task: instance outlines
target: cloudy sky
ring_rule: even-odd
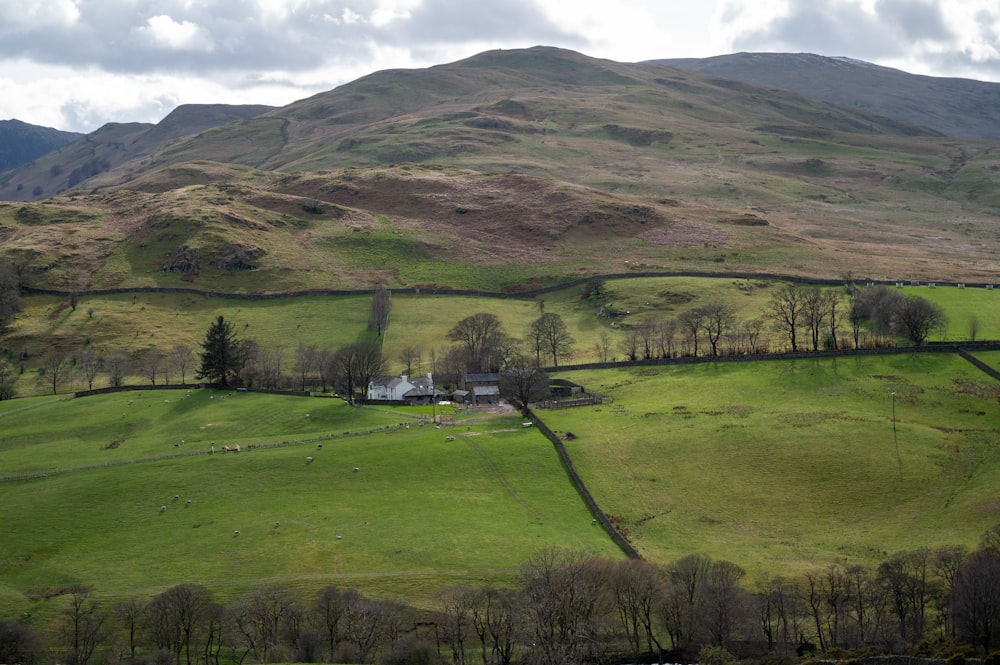
[[[804,52],[851,57],[922,74],[1000,81],[1000,4],[995,0],[167,0],[0,0],[0,119],[15,119],[71,131],[89,132],[108,122],[155,122],[182,103],[256,103],[280,106],[382,69],[423,67],[454,61],[488,49],[550,45],[573,49],[588,55],[628,62],[671,57],[704,57],[740,51]]]

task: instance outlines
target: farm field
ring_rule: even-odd
[[[566,441],[575,465],[603,510],[617,522],[644,557],[666,562],[692,552],[734,561],[758,576],[786,575],[839,562],[877,563],[886,553],[944,544],[976,545],[981,534],[1000,521],[1000,385],[969,363],[951,354],[906,354],[893,356],[702,364],[653,368],[570,372],[565,377],[615,398],[612,404],[544,412],[542,419]],[[892,420],[895,391],[896,433]],[[989,353],[983,359],[997,361],[997,354]]]
[[[248,394],[227,394],[204,389],[182,398],[186,391],[129,392],[74,399],[33,398],[0,403],[0,475],[48,474],[31,480],[0,480],[0,502],[5,508],[4,537],[0,543],[0,616],[46,611],[42,598],[79,585],[91,586],[100,597],[149,596],[179,582],[196,582],[211,588],[223,599],[234,597],[249,587],[274,582],[309,591],[330,584],[356,587],[364,592],[428,604],[442,588],[461,583],[503,583],[514,577],[522,564],[544,547],[558,545],[615,557],[622,553],[598,526],[568,479],[550,442],[534,429],[521,429],[519,417],[495,416],[437,429],[427,423],[426,409],[350,407],[339,400]],[[221,447],[241,442],[242,452],[221,453]],[[367,434],[365,430],[385,427],[392,430]],[[349,430],[360,434],[325,438]]]
[[[298,344],[332,349],[364,337],[371,297],[366,294],[346,296],[303,296],[256,301],[166,293],[81,296],[74,310],[65,298],[44,295],[25,298],[25,309],[0,343],[12,354],[26,352],[28,373],[19,380],[18,395],[45,393],[45,386],[36,385],[31,372],[46,349],[55,348],[72,353],[87,343],[99,353],[120,349],[135,359],[151,347],[166,351],[178,343],[197,350],[211,321],[220,314],[233,323],[238,336],[256,340],[261,346],[282,348],[287,368],[291,366]],[[519,338],[542,311],[560,314],[574,339],[571,355],[560,361],[561,365],[597,361],[595,347],[606,333],[612,356],[622,355],[618,347],[622,332],[609,319],[596,314],[601,304],[627,314],[618,320],[625,325],[638,325],[648,321],[672,318],[687,310],[710,302],[727,302],[741,320],[763,317],[777,281],[684,277],[608,279],[602,301],[581,300],[582,286],[568,287],[534,298],[504,298],[393,294],[390,325],[382,343],[391,373],[403,371],[398,359],[404,348],[412,346],[422,350],[421,374],[430,370],[431,354],[448,345],[447,332],[461,319],[484,310],[498,315],[508,334]],[[944,337],[959,342],[970,338],[970,321],[976,319],[977,339],[1000,339],[1000,290],[904,287],[901,293],[921,295],[939,304],[948,314],[949,326]],[[126,383],[143,384],[149,380],[134,374]],[[70,389],[82,390],[87,387],[77,376]],[[939,331],[933,332],[931,340],[943,339]],[[779,344],[777,333],[765,331],[764,336],[772,335]]]

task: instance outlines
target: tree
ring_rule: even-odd
[[[609,361],[610,353],[610,337],[606,331],[602,331],[600,335],[599,340],[595,345],[595,349],[599,362],[606,363]]]
[[[634,656],[637,661],[642,651],[653,652],[654,646],[658,652],[663,650],[657,638],[654,629],[655,611],[663,596],[661,571],[652,564],[637,558],[618,562],[612,570],[609,584],[618,618],[628,638]]]
[[[7,326],[21,310],[21,293],[22,285],[20,276],[12,265],[7,264],[0,266],[0,331]]]
[[[88,665],[96,649],[106,637],[108,632],[105,626],[106,615],[95,600],[91,598],[89,589],[72,594],[69,606],[63,611],[63,634],[68,650],[65,661],[70,665]]]
[[[692,344],[693,352],[693,356],[698,357],[699,339],[699,334],[704,327],[705,313],[702,308],[695,308],[686,311],[679,315],[677,321],[681,328],[688,336],[688,341]]]
[[[372,341],[365,341],[349,344],[341,347],[334,353],[334,362],[335,374],[343,387],[345,395],[351,403],[355,402],[357,388],[365,390],[372,378],[385,372],[385,362],[381,352],[381,345]]]
[[[309,373],[315,369],[318,353],[316,345],[307,345],[301,342],[296,347],[294,366],[294,370],[299,379],[300,391],[305,391],[306,386]]]
[[[604,277],[594,276],[587,280],[581,293],[581,299],[599,299],[605,292],[605,287],[606,283]]]
[[[105,365],[109,378],[109,385],[116,388],[121,387],[128,372],[128,361],[122,352],[114,351],[106,358]]]
[[[180,374],[182,384],[186,384],[186,373],[190,366],[193,356],[193,352],[189,346],[182,344],[175,344],[168,353],[168,362],[176,372]]]
[[[498,317],[491,313],[481,312],[465,318],[458,322],[447,334],[448,339],[461,345],[466,354],[469,372],[497,371],[500,366],[498,355],[502,353],[506,336]]]
[[[552,357],[553,367],[558,367],[558,358],[569,355],[574,340],[561,316],[555,313],[547,313],[530,323],[528,331],[528,339],[536,353],[536,365],[541,365],[541,351],[545,352]]]
[[[375,289],[370,309],[368,325],[368,330],[381,337],[389,325],[389,317],[391,309],[391,299],[389,291],[383,286],[380,286]]]
[[[521,408],[523,413],[527,416],[530,403],[548,398],[550,393],[548,375],[541,369],[531,366],[530,361],[523,364],[517,363],[500,373],[500,390],[503,397]],[[526,357],[521,359],[527,361]]]
[[[257,662],[267,663],[269,653],[280,644],[282,633],[288,623],[298,612],[297,604],[292,594],[285,587],[270,585],[253,589],[237,602],[232,613],[237,629]]]
[[[777,330],[786,333],[788,336],[792,352],[798,352],[797,334],[803,315],[805,304],[805,296],[803,288],[795,283],[783,285],[773,296],[769,304],[769,314]]]
[[[138,632],[141,626],[146,610],[146,605],[140,600],[133,598],[128,598],[116,604],[114,614],[128,635],[129,663],[136,663],[136,652],[139,645],[138,640]]]
[[[206,380],[210,383],[222,386],[228,386],[231,379],[236,378],[243,364],[240,351],[240,343],[237,337],[232,324],[225,320],[221,314],[210,326],[202,343],[201,363],[197,374],[197,378]]]
[[[46,385],[51,386],[53,395],[57,394],[58,388],[62,383],[68,379],[71,374],[73,369],[72,360],[67,354],[59,351],[54,351],[46,356],[38,370],[39,374],[39,379]]]
[[[0,662],[7,663],[19,663],[23,665],[33,665],[36,660],[40,659],[41,651],[41,643],[35,632],[28,626],[12,619],[2,619],[0,623]]]
[[[0,359],[0,401],[12,399],[15,395],[15,388],[16,376],[13,368],[6,360]]]
[[[142,375],[150,380],[152,385],[156,385],[156,378],[162,373],[163,359],[163,354],[159,349],[153,348],[149,348],[142,356],[140,360],[140,371]]]
[[[317,622],[324,633],[328,648],[328,662],[333,662],[336,649],[342,638],[342,622],[351,594],[357,595],[358,592],[352,589],[343,590],[334,586],[328,586],[319,591],[314,609],[314,615]]]
[[[87,382],[88,390],[92,390],[94,380],[102,364],[102,359],[99,355],[95,353],[91,347],[88,346],[81,349],[77,357],[77,364],[83,374],[84,378]]]
[[[149,624],[157,647],[171,651],[174,655],[176,665],[181,665],[181,657],[184,653],[186,665],[191,665],[191,646],[197,633],[208,616],[213,605],[210,592],[203,586],[191,583],[185,583],[170,588],[154,597],[150,602],[147,613]]]
[[[411,345],[403,348],[399,356],[399,362],[405,367],[405,373],[409,376],[414,375],[414,368],[418,371],[421,363],[421,347]]]
[[[735,320],[735,314],[732,306],[721,302],[711,302],[700,308],[701,313],[700,322],[701,328],[705,333],[710,345],[712,356],[718,356],[718,341],[733,327]]]
[[[906,296],[896,305],[893,326],[894,331],[912,341],[914,345],[919,346],[923,345],[930,333],[947,325],[947,317],[941,307],[919,296]]]
[[[1000,641],[1000,551],[989,547],[974,553],[962,564],[957,573],[952,591],[952,613],[958,638],[969,643],[984,654],[989,654]]]
[[[509,665],[514,659],[514,654],[521,625],[521,597],[516,591],[487,588],[480,593],[473,609],[473,626],[479,641],[485,665]]]

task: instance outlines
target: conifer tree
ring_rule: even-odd
[[[206,380],[210,383],[225,386],[229,386],[229,379],[237,375],[240,368],[240,344],[232,324],[228,322],[221,315],[210,326],[202,343],[201,363],[196,378]]]

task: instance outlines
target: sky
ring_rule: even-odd
[[[849,57],[924,75],[953,76],[1000,82],[1000,4],[995,0],[483,0],[46,0],[42,2],[0,0],[0,117],[71,131],[90,132],[109,122],[156,122],[184,103],[263,104],[281,106],[383,69],[427,67],[459,60],[490,49],[542,45],[568,48],[595,57],[630,63],[659,58],[706,57],[737,52],[790,52]]]

